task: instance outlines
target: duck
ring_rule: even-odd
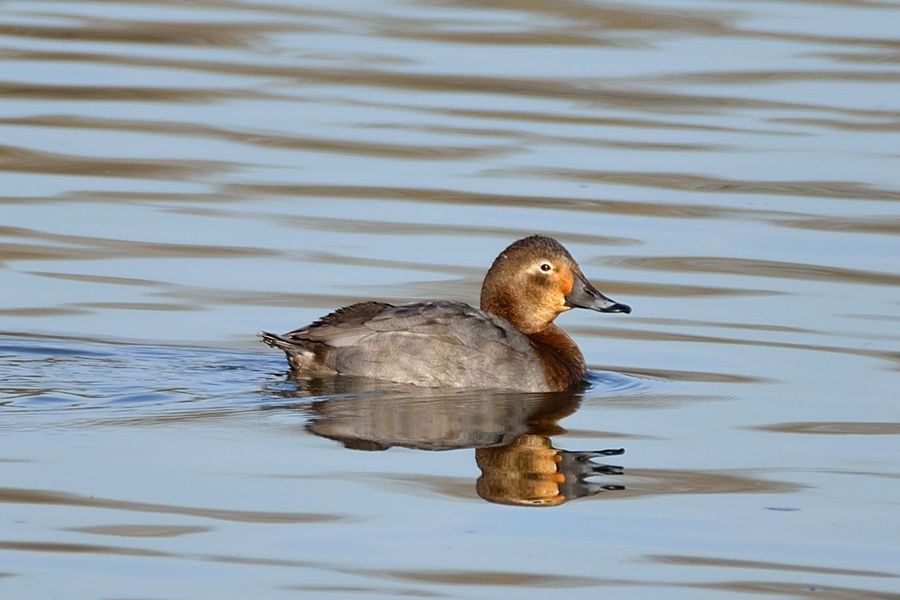
[[[572,390],[582,385],[588,369],[577,343],[554,322],[557,316],[576,307],[606,313],[631,313],[631,307],[608,298],[592,285],[570,253],[555,238],[535,234],[513,242],[498,255],[486,273],[481,289],[479,309],[460,301],[436,300],[396,305],[371,300],[342,307],[305,326],[280,335],[263,331],[258,334],[262,342],[285,353],[293,375],[305,380],[337,376],[353,376],[433,388],[465,388],[536,392],[556,392]]]

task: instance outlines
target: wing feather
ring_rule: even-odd
[[[546,383],[530,340],[505,320],[460,302],[435,301],[396,306],[372,302],[353,305],[338,310],[308,326],[291,332],[283,336],[305,346],[314,345],[316,353],[326,366],[342,374],[372,377],[421,385],[545,389]]]

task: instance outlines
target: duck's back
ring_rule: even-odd
[[[308,326],[281,336],[263,333],[263,341],[285,351],[295,371],[302,375],[320,375],[328,373],[368,377],[426,386],[446,386],[512,389],[527,391],[546,391],[548,386],[541,362],[530,339],[503,319],[460,302],[435,301],[394,306],[383,303],[370,302],[344,307]]]

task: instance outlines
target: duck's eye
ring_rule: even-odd
[[[551,271],[552,267],[552,265],[546,262],[545,262],[540,265],[540,269],[545,272],[547,272]]]

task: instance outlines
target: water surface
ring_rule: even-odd
[[[834,1],[631,3],[434,2],[140,1],[68,2],[0,1],[0,505],[0,588],[4,597],[132,598],[365,597],[537,598],[610,592],[624,598],[900,598],[900,384],[900,242],[898,3]],[[602,291],[635,308],[630,316],[572,311],[557,321],[577,339],[592,369],[586,388],[570,395],[429,391],[344,379],[299,383],[287,376],[283,357],[257,343],[256,330],[291,330],[342,304],[371,299],[398,302],[441,297],[476,302],[482,274],[500,249],[516,238],[539,232],[559,237]]]

